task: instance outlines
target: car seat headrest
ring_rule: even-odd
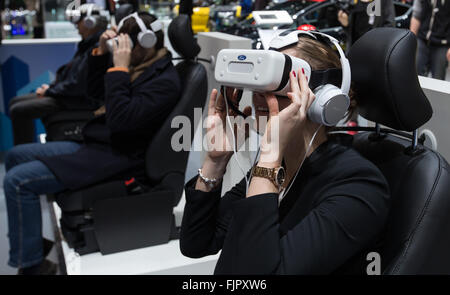
[[[366,33],[351,46],[348,56],[350,62],[352,77],[352,86],[355,91],[359,112],[364,118],[398,130],[412,131],[426,123],[432,116],[432,108],[419,83],[415,62],[417,42],[415,35],[408,30],[392,28],[376,28]]]
[[[117,24],[119,24],[121,20],[132,13],[133,13],[134,7],[133,9],[133,5],[127,3],[120,5],[119,9],[118,7],[115,13],[115,20]]]
[[[168,33],[169,39],[174,50],[182,57],[186,59],[192,59],[196,57],[200,51],[200,48],[195,38],[194,37],[189,16],[182,14],[172,20],[170,24],[168,29]]]

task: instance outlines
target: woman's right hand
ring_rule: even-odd
[[[233,144],[237,142],[239,144],[239,132],[245,132],[244,141],[248,136],[248,131],[239,129],[238,127],[234,129],[235,140],[233,141],[231,132],[227,132],[227,124],[225,98],[214,88],[211,93],[208,110],[206,139],[207,143],[207,153],[202,170],[203,174],[209,178],[219,178],[223,176],[228,162],[233,154]],[[238,107],[241,96],[238,90],[230,88],[226,88],[227,96],[236,107]],[[243,112],[246,116],[251,114],[251,107],[247,106]],[[230,106],[228,110],[228,116],[237,116]]]
[[[113,38],[117,36],[117,32],[115,27],[111,27],[113,28],[109,30],[107,30],[101,35],[99,40],[98,55],[102,55],[107,53],[108,51],[108,49],[106,43],[108,40]]]

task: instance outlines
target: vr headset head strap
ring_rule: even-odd
[[[328,45],[327,41],[331,43],[335,46],[339,53],[342,70],[342,79],[340,88],[344,93],[348,94],[350,88],[351,76],[350,66],[348,60],[345,55],[337,40],[333,37],[323,33],[315,31],[305,31],[299,30],[291,29],[285,31],[281,33],[271,41],[269,50],[276,50],[278,51],[286,47],[297,43],[298,41],[299,35],[305,35],[314,39],[325,43]]]
[[[135,12],[123,18],[120,22],[118,26],[118,30],[120,30],[126,20],[130,18],[134,18],[140,28],[141,32],[145,32],[149,30],[146,26],[141,18],[139,17],[138,12]],[[156,32],[162,29],[162,23],[158,20],[156,20],[150,24],[151,29],[155,32]]]

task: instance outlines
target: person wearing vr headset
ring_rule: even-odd
[[[350,117],[355,108],[354,94],[350,89],[350,66],[342,50],[334,38],[318,32],[289,31],[272,40],[270,48],[284,54],[285,59],[283,75],[274,85],[281,85],[273,92],[253,93],[253,104],[256,118],[269,117],[266,126],[258,126],[264,133],[254,166],[244,179],[221,197],[221,181],[233,152],[229,147],[235,146],[236,140],[225,127],[238,132],[239,128],[225,124],[229,116],[251,115],[251,107],[246,107],[242,113],[238,110],[240,91],[227,88],[220,96],[215,88],[211,93],[208,112],[209,116],[208,142],[222,142],[224,149],[215,147],[209,150],[197,177],[189,181],[186,186],[186,202],[180,236],[180,247],[183,254],[194,258],[214,254],[221,250],[221,254],[215,269],[215,274],[320,274],[365,272],[365,269],[353,269],[357,261],[365,261],[367,253],[376,250],[373,246],[382,239],[381,234],[386,222],[389,205],[389,190],[387,182],[378,168],[350,147],[351,135],[338,136],[329,134],[330,128],[345,116]],[[256,58],[255,68],[270,57],[270,49],[268,54]],[[250,54],[241,53],[239,60],[251,60]],[[280,97],[279,89],[290,87],[285,95]],[[253,72],[247,82],[256,85]],[[270,71],[276,71],[284,66],[275,65]],[[333,49],[333,44],[339,51],[340,58]],[[227,51],[227,58],[232,59],[231,54]],[[222,57],[218,57],[216,62],[221,63]],[[253,51],[256,56],[263,51]],[[300,68],[292,67],[301,64]],[[259,76],[258,81],[265,78]]]
[[[177,72],[171,61],[171,55],[164,46],[164,36],[162,32],[162,23],[154,16],[147,13],[134,13],[121,21],[117,30],[107,30],[101,35],[98,47],[93,50],[89,58],[87,74],[89,95],[105,101],[103,111],[97,111],[97,117],[88,122],[83,130],[84,143],[68,142],[51,142],[44,144],[18,145],[8,152],[5,157],[5,165],[7,172],[4,181],[4,188],[7,206],[10,246],[9,266],[18,267],[20,274],[48,274],[54,272],[54,265],[46,259],[43,251],[41,229],[41,217],[39,195],[57,193],[67,189],[76,190],[106,180],[128,180],[133,177],[139,183],[146,183],[145,164],[145,151],[152,138],[178,101],[181,91],[181,83]]]
[[[99,107],[99,102],[93,101],[88,98],[86,93],[87,77],[87,59],[92,50],[96,45],[100,36],[105,30],[108,24],[108,20],[105,15],[101,15],[102,9],[94,4],[85,4],[76,9],[66,11],[66,15],[77,28],[82,39],[78,44],[76,53],[70,62],[60,67],[57,71],[55,81],[49,85],[43,84],[33,93],[13,98],[9,104],[9,111],[12,122],[14,141],[15,145],[34,142],[35,138],[34,124],[33,119],[40,118],[65,110],[94,110]]]

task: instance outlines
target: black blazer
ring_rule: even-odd
[[[334,272],[357,257],[367,255],[370,246],[381,239],[381,234],[387,218],[389,201],[388,185],[382,174],[374,165],[352,149],[331,138],[317,148],[305,161],[290,191],[278,206],[278,194],[270,193],[245,198],[245,179],[220,198],[221,187],[209,193],[194,190],[196,177],[186,185],[186,202],[181,230],[180,245],[183,254],[190,257],[201,257],[222,251],[215,270],[215,274],[328,274]]]
[[[181,83],[177,72],[172,63],[170,53],[168,55],[154,63],[134,81],[130,83],[130,75],[126,72],[120,71],[105,73],[109,63],[108,55],[96,57],[91,57],[89,74],[90,88],[96,88],[92,85],[95,85],[104,92],[106,114],[93,119],[83,128],[84,143],[76,153],[51,157],[45,157],[39,158],[56,176],[66,188],[74,190],[108,179],[122,179],[130,177],[145,178],[144,162],[146,147],[178,101],[181,91]],[[91,97],[97,95],[91,93]]]

